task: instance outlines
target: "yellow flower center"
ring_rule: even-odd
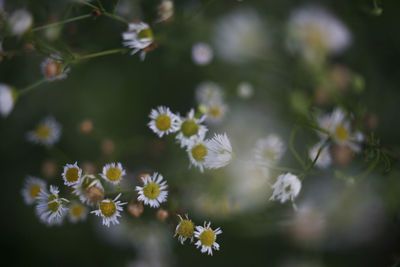
[[[335,130],[335,135],[339,140],[343,140],[343,141],[348,139],[349,137],[348,132],[344,126],[342,125],[338,125]]]
[[[207,154],[207,149],[205,145],[201,144],[194,146],[191,151],[193,158],[197,161],[202,161]]]
[[[181,236],[185,237],[186,238],[191,238],[194,234],[194,225],[192,221],[188,220],[182,220],[179,227],[178,228],[177,233]]]
[[[57,200],[57,197],[55,195],[51,195],[48,199],[47,202],[48,202],[47,206],[48,204],[48,209],[53,212],[57,212],[58,208],[59,210],[60,204]]]
[[[70,214],[74,217],[81,217],[83,213],[84,209],[84,206],[80,204],[75,204],[70,207]]]
[[[151,182],[146,185],[145,185],[143,189],[143,193],[147,198],[151,199],[155,199],[159,196],[160,190],[160,189],[159,185],[154,182]]]
[[[325,48],[325,40],[322,33],[321,34],[320,30],[315,27],[309,27],[306,38],[307,41],[310,46],[316,49],[324,50]]]
[[[214,244],[215,240],[215,233],[210,229],[206,229],[200,234],[199,238],[203,246],[212,246]]]
[[[220,117],[222,112],[221,113],[221,109],[218,107],[212,107],[214,108],[210,108],[208,114],[213,117],[216,118]]]
[[[39,125],[35,131],[36,134],[39,139],[43,139],[44,140],[48,138],[51,134],[51,128],[44,124],[40,125]]]
[[[181,126],[181,130],[184,136],[186,137],[190,137],[197,134],[199,129],[199,127],[197,123],[193,120],[192,119],[188,119],[183,122]]]
[[[111,217],[116,211],[116,206],[114,202],[112,201],[108,202],[102,202],[100,205],[100,209],[102,213],[105,217]]]
[[[39,197],[39,191],[40,193],[41,187],[39,185],[35,184],[33,185],[32,185],[29,192],[31,197],[36,198],[38,195]]]
[[[120,178],[122,172],[121,171],[119,168],[111,167],[113,168],[109,168],[106,173],[106,177],[111,181],[118,181]]]
[[[275,151],[269,148],[266,148],[264,151],[263,155],[265,159],[267,159],[273,161],[275,160],[277,155],[276,155]]]
[[[138,33],[138,39],[146,38],[150,38],[152,41],[153,37],[153,34],[151,28],[147,28],[142,30]]]
[[[171,126],[171,119],[168,115],[164,114],[158,116],[156,120],[156,125],[157,129],[161,131],[165,131],[169,129]]]
[[[79,178],[79,169],[75,167],[73,168],[69,168],[66,173],[65,176],[67,181],[70,182],[74,182],[78,180]]]

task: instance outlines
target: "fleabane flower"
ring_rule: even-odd
[[[321,148],[322,145],[324,145],[324,141],[320,141],[312,147],[309,151],[309,157],[311,161],[314,161],[317,156],[320,149],[321,149],[320,154],[319,155],[317,160],[315,163],[316,166],[322,169],[324,169],[328,167],[332,164],[332,158],[330,153],[329,146],[325,145],[322,149]]]
[[[50,185],[50,193],[45,190],[41,190],[38,195],[37,200],[36,212],[42,222],[46,223],[48,225],[56,225],[61,224],[64,217],[69,209],[65,205],[68,201],[67,199],[59,197],[59,192],[58,187]]]
[[[186,118],[182,118],[180,121],[179,129],[179,133],[176,137],[182,148],[186,147],[192,143],[194,139],[199,138],[204,138],[206,133],[208,130],[205,125],[200,124],[205,120],[206,116],[203,116],[199,118],[195,118],[193,109],[192,108],[188,114],[187,114]]]
[[[320,127],[328,131],[334,142],[340,145],[346,145],[350,147],[353,151],[358,152],[361,150],[360,145],[364,138],[361,132],[352,132],[351,125],[350,121],[348,120],[345,112],[339,108],[335,108],[331,114],[328,114],[318,119],[318,123]],[[329,136],[325,133],[318,132],[321,138],[325,139]]]
[[[197,138],[193,140],[193,141],[187,148],[187,153],[188,153],[191,164],[199,168],[201,172],[203,172],[205,165],[204,167],[206,157],[208,153],[208,149],[206,144],[204,140],[201,138]]]
[[[254,88],[252,84],[248,82],[242,82],[238,85],[237,89],[237,93],[240,98],[244,99],[248,99],[252,97],[254,93]]]
[[[204,81],[199,84],[196,88],[196,92],[195,93],[198,104],[207,106],[211,103],[218,103],[223,102],[223,91],[219,85],[214,82],[210,81]]]
[[[88,212],[88,210],[83,204],[79,203],[75,202],[77,203],[72,203],[69,207],[69,211],[68,215],[69,219],[72,223],[77,223],[75,222],[83,221],[86,219]]]
[[[64,182],[65,185],[70,186],[71,186],[78,183],[81,178],[82,174],[82,170],[77,164],[77,162],[73,163],[75,164],[66,164],[64,167],[64,169],[62,175]]]
[[[121,179],[126,175],[126,171],[123,168],[121,164],[122,163],[109,163],[104,166],[101,174],[99,174],[104,180],[115,185],[120,183]]]
[[[179,223],[176,228],[175,232],[175,236],[178,236],[178,239],[182,245],[183,245],[186,240],[189,239],[191,243],[192,242],[193,242],[194,237],[194,233],[195,227],[193,222],[189,219],[187,214],[186,213],[185,218],[181,218],[183,217],[179,215],[178,216],[180,220]]]
[[[148,24],[143,22],[138,23],[130,23],[128,26],[128,30],[122,34],[124,47],[125,46],[132,48],[131,55],[133,55],[140,51],[140,57],[142,61],[145,59],[146,49],[149,49],[154,40],[153,32],[152,31]]]
[[[209,169],[217,169],[225,166],[229,164],[233,157],[233,153],[230,141],[226,134],[215,134],[214,137],[205,141],[207,149],[207,154],[205,158],[204,166]]]
[[[17,93],[15,89],[5,84],[0,83],[0,112],[1,116],[6,117],[8,116],[11,111],[12,111],[16,101],[17,97]]]
[[[148,124],[151,130],[155,133],[160,137],[161,137],[165,134],[166,135],[170,133],[173,133],[179,130],[180,119],[179,116],[178,116],[171,112],[169,108],[164,106],[160,106],[156,108],[158,109],[152,109],[152,110],[149,116],[151,120]]]
[[[22,35],[30,29],[33,23],[33,18],[31,14],[31,13],[24,9],[18,9],[12,13],[8,20],[8,23],[11,33],[18,36]]]
[[[316,6],[306,6],[295,10],[291,15],[288,26],[288,46],[291,51],[300,53],[305,59],[311,62],[326,54],[336,54],[342,51],[350,45],[351,41],[351,35],[347,27],[333,15],[323,8]]]
[[[210,124],[217,124],[221,122],[225,117],[227,113],[228,109],[228,107],[225,103],[221,102],[213,102],[215,103],[210,103],[206,106],[205,107],[205,114],[207,115],[205,121]]]
[[[30,131],[27,133],[27,137],[28,141],[32,142],[32,143],[50,146],[57,142],[59,140],[61,133],[61,126],[52,116],[48,116],[39,123],[34,130]]]
[[[213,51],[210,45],[206,43],[200,42],[201,43],[196,43],[192,48],[192,58],[194,63],[198,65],[203,66],[209,64],[213,58]]]
[[[256,142],[256,146],[254,150],[254,156],[257,163],[261,165],[273,165],[277,163],[282,157],[286,149],[285,144],[279,136],[275,134],[271,134],[265,138],[260,139]]]
[[[104,199],[99,205],[99,206],[98,210],[91,211],[91,213],[102,217],[103,221],[102,220],[103,225],[109,227],[111,223],[112,224],[119,224],[118,216],[119,217],[121,217],[120,213],[123,209],[122,206],[128,203],[123,203],[117,199],[121,196],[121,192],[113,200],[109,199]]]
[[[50,82],[57,80],[65,79],[70,70],[70,68],[66,67],[63,62],[61,58],[57,55],[51,55],[51,57],[46,58],[41,64],[41,70],[43,75],[49,83]]]
[[[286,202],[288,200],[294,201],[294,200],[298,195],[301,189],[301,182],[296,175],[294,175],[290,173],[284,173],[286,174],[279,175],[276,182],[272,186],[273,191],[274,189],[272,196],[271,195],[270,200],[278,200],[282,203]]]
[[[23,197],[26,204],[30,205],[34,203],[42,190],[46,190],[47,185],[45,181],[36,177],[31,176],[27,176],[25,179],[24,185],[21,193]]]
[[[97,179],[94,175],[86,174],[81,178],[77,184],[73,185],[73,194],[77,195],[82,203],[84,203],[92,206],[101,202],[104,198],[104,189],[99,179]]]
[[[163,175],[156,173],[154,173],[153,176],[147,175],[141,178],[143,182],[144,186],[136,186],[136,190],[138,193],[138,201],[143,201],[145,205],[149,205],[151,207],[155,207],[155,208],[159,207],[161,203],[166,202],[168,194],[166,181],[163,181]]]
[[[214,230],[210,228],[211,222],[207,223],[208,222],[204,222],[204,226],[196,226],[196,230],[194,234],[195,236],[198,240],[195,244],[199,249],[201,246],[201,252],[204,253],[208,252],[208,256],[213,254],[212,250],[219,250],[219,245],[216,241],[218,235],[222,233],[222,229],[218,228]]]
[[[161,4],[159,5],[157,9],[158,13],[158,18],[157,22],[161,22],[170,20],[174,14],[174,5],[173,1],[169,0],[162,0]]]

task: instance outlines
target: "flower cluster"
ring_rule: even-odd
[[[206,139],[205,137],[208,130],[206,126],[202,124],[206,118],[205,114],[197,118],[193,109],[188,112],[186,117],[182,117],[178,114],[174,114],[168,107],[159,106],[157,109],[153,109],[149,116],[151,120],[148,124],[149,128],[160,137],[161,137],[170,133],[176,133],[176,139],[180,146],[186,150],[190,159],[191,165],[198,167],[202,171],[205,169],[215,169],[223,167],[227,165],[231,162],[233,154],[232,148],[229,140],[226,134],[215,134],[213,138]]]
[[[210,227],[211,222],[204,222],[204,226],[195,226],[193,222],[189,219],[187,213],[184,218],[178,214],[180,220],[176,228],[175,232],[175,236],[177,236],[182,246],[187,239],[192,243],[196,237],[197,240],[195,246],[198,248],[200,248],[202,253],[206,253],[209,255],[213,255],[213,250],[219,250],[219,245],[216,241],[218,235],[222,233],[222,229],[218,228],[214,230]]]

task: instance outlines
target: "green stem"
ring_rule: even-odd
[[[296,133],[298,129],[298,125],[296,124],[292,131],[290,135],[290,138],[289,143],[290,149],[292,153],[296,159],[300,164],[305,171],[307,168],[306,164],[299,154],[297,152],[294,147],[294,138]]]
[[[103,14],[108,17],[123,23],[125,24],[129,24],[129,22],[123,18],[116,15],[110,13],[106,11],[103,11]]]
[[[357,176],[355,177],[360,179],[362,179],[372,172],[374,170],[378,163],[380,159],[380,151],[378,148],[376,151],[376,155],[374,160],[368,168],[363,172]]]
[[[120,2],[120,0],[116,0],[116,1],[113,8],[113,14],[117,13],[116,12],[116,10]]]
[[[76,63],[86,59],[89,59],[102,56],[113,54],[123,53],[127,51],[129,49],[123,48],[118,48],[120,49],[116,49],[108,50],[104,51],[90,54],[82,56],[78,56],[76,57],[71,61],[68,63]]]
[[[49,24],[37,27],[32,29],[32,32],[34,32],[42,30],[53,27],[61,25],[72,22],[85,19],[93,16],[91,14],[87,14],[85,15],[84,15],[68,19],[59,21],[54,23]]]
[[[313,168],[315,165],[322,151],[328,142],[328,138],[321,146],[318,151],[316,156],[312,162],[311,163],[309,167],[307,167],[307,171]]]
[[[100,8],[104,13],[105,9],[102,4],[101,1],[102,0],[97,0],[97,2]]]
[[[192,14],[190,18],[194,18],[195,17],[209,6],[214,0],[209,0],[207,1],[203,4]]]
[[[26,94],[32,90],[39,86],[47,81],[44,77],[43,79],[40,80],[27,87],[23,89],[18,91],[18,96],[22,96]]]

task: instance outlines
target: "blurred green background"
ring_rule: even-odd
[[[212,80],[224,88],[230,110],[222,126],[211,127],[211,132],[226,132],[242,142],[235,154],[239,154],[255,136],[252,128],[240,129],[246,122],[264,126],[271,132],[269,121],[273,121],[286,141],[299,113],[292,101],[293,92],[300,92],[300,98],[315,105],[313,76],[304,69],[297,59],[285,52],[284,39],[285,26],[291,11],[310,2],[289,0],[272,1],[256,0],[239,2],[231,0],[205,1],[175,1],[175,17],[171,22],[155,27],[154,31],[160,47],[149,53],[143,63],[137,56],[115,55],[96,58],[73,65],[67,79],[43,85],[20,99],[9,117],[0,119],[2,194],[1,243],[0,258],[4,266],[129,266],[145,248],[139,226],[161,229],[159,246],[150,246],[150,255],[157,257],[157,250],[165,248],[167,256],[162,265],[149,264],[130,266],[398,266],[400,258],[400,187],[398,163],[394,161],[388,174],[381,166],[361,184],[349,188],[330,172],[308,177],[300,195],[320,197],[326,201],[335,201],[344,194],[360,196],[349,203],[363,203],[366,212],[352,214],[351,204],[340,202],[343,217],[353,215],[363,223],[346,228],[352,219],[338,220],[346,226],[331,227],[321,240],[295,242],[285,225],[294,212],[290,205],[273,204],[268,207],[219,216],[198,211],[187,201],[194,187],[203,188],[201,182],[211,186],[220,177],[230,175],[222,171],[209,171],[202,175],[194,168],[190,169],[186,154],[170,136],[160,139],[147,127],[149,110],[163,104],[182,115],[195,105],[195,88],[201,81]],[[214,227],[220,226],[224,233],[217,238],[221,248],[213,257],[204,255],[192,245],[181,246],[173,236],[176,219],[171,213],[166,223],[157,222],[154,209],[146,208],[142,217],[135,218],[125,211],[124,216],[133,229],[119,237],[105,238],[107,229],[99,230],[99,218],[89,214],[87,222],[76,224],[66,223],[60,227],[47,227],[39,222],[32,207],[24,204],[20,193],[26,174],[44,177],[43,163],[49,160],[57,164],[56,174],[45,178],[49,183],[61,185],[62,166],[76,161],[94,163],[98,173],[105,162],[120,161],[124,166],[133,185],[138,174],[149,169],[165,174],[170,186],[170,207],[189,213],[198,225],[209,219]],[[371,16],[373,2],[368,0],[329,0],[312,2],[328,9],[347,25],[353,36],[353,44],[342,55],[330,58],[330,64],[343,64],[364,78],[365,86],[362,93],[347,93],[320,108],[328,110],[339,103],[353,111],[364,132],[374,132],[385,146],[398,153],[400,130],[398,117],[400,94],[400,68],[399,1],[382,1],[383,15]],[[223,60],[216,54],[210,65],[196,66],[191,59],[191,46],[200,41],[212,44],[217,22],[232,11],[252,9],[268,25],[271,62],[260,57],[245,64],[232,64]],[[49,44],[59,48],[67,45],[75,54],[85,54],[121,47],[121,33],[127,29],[123,24],[101,16],[65,25],[60,36]],[[40,62],[46,57],[37,52],[27,52],[23,48],[28,40],[21,38],[4,39],[3,49],[20,51],[11,57],[4,57],[0,64],[0,82],[23,88],[41,78]],[[53,17],[60,19],[72,1],[18,0],[5,0],[5,8],[10,11],[24,7],[33,14],[35,25],[47,24]],[[55,150],[29,144],[24,135],[46,115],[53,115],[63,126],[62,136]],[[153,21],[158,1],[125,1],[141,7],[140,14],[144,21]],[[236,86],[242,81],[249,81],[255,88],[253,99],[243,100],[236,95]],[[317,139],[310,130],[303,130],[298,140],[299,151]],[[378,119],[378,126],[372,130],[364,126],[364,115],[373,113]],[[77,127],[85,119],[93,121],[94,129],[91,134],[82,134]],[[69,17],[91,12],[90,8],[74,3]],[[111,140],[116,148],[111,154],[103,153],[102,144],[103,140]],[[286,151],[285,164],[296,166],[293,156]],[[365,159],[360,155],[352,164],[360,169]],[[112,7],[113,1],[102,0],[106,8]],[[358,233],[354,239],[346,238],[354,232]],[[270,197],[265,191],[265,202]],[[330,214],[330,219],[341,217]],[[349,168],[337,167],[344,172]]]

